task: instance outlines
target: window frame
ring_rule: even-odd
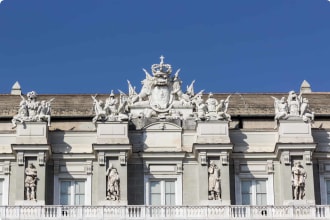
[[[254,174],[248,173],[250,174],[240,174],[235,176],[235,191],[236,191],[235,195],[236,199],[236,203],[237,205],[241,205],[243,204],[242,199],[242,181],[247,180],[255,181],[260,180],[265,180],[266,182],[266,205],[274,205],[274,193],[273,178],[273,174]],[[257,194],[251,196],[256,197],[252,199],[252,204],[250,205],[256,205],[256,198]]]
[[[91,200],[92,180],[91,175],[81,175],[77,174],[71,175],[67,173],[60,173],[62,174],[55,175],[54,178],[54,205],[61,205],[60,197],[61,195],[61,181],[68,181],[72,180],[75,181],[83,180],[85,183],[85,203],[82,205],[91,205]]]
[[[70,193],[66,195],[70,195],[70,200],[68,205],[75,206],[84,205],[86,200],[86,180],[84,179],[61,179],[60,182],[60,196],[59,201],[61,204],[62,192],[62,182],[68,182],[70,183],[69,187]],[[79,205],[75,204],[76,199],[76,195],[81,195],[80,193],[78,194],[76,192],[76,183],[79,182],[83,182],[84,184],[84,191],[82,195],[85,195],[84,196],[84,203]],[[62,203],[61,205],[63,205]]]
[[[144,203],[147,205],[151,205],[151,194],[150,183],[153,181],[160,181],[161,183],[161,193],[161,206],[165,206],[165,183],[166,181],[170,181],[174,182],[175,192],[175,205],[182,205],[182,175],[145,175],[144,181],[145,189]]]

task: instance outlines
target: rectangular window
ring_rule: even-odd
[[[267,205],[267,195],[266,184],[266,180],[242,180],[241,183],[241,191],[242,201],[242,205]]]
[[[60,204],[63,205],[84,205],[85,203],[85,181],[79,180],[80,181],[72,180],[62,180],[60,184]]]
[[[175,199],[175,181],[173,180],[154,180],[150,181],[150,205],[174,205],[176,204]]]
[[[327,198],[327,203],[329,206],[330,202],[330,180],[326,180],[326,184],[327,196],[326,194]]]

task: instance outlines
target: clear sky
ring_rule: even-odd
[[[174,71],[181,67],[180,75],[184,88],[195,79],[195,91],[203,89],[207,92],[223,93],[278,92],[298,91],[303,80],[307,80],[311,85],[313,91],[320,92],[330,91],[330,1],[325,0],[169,0],[21,0],[3,0],[0,5],[0,93],[9,93],[13,84],[18,80],[24,93],[34,90],[39,94],[74,93],[108,94],[112,89],[117,93],[117,88],[127,92],[127,80],[137,87],[137,93],[145,76],[142,67],[150,71],[150,65],[158,63],[161,55],[165,56],[165,63],[171,64]]]

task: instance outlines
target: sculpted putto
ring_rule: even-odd
[[[16,127],[18,122],[23,123],[27,121],[46,121],[49,127],[51,124],[51,102],[55,99],[53,98],[47,101],[45,100],[40,101],[42,102],[37,101],[37,95],[35,91],[30,91],[32,92],[27,93],[27,99],[23,96],[21,95],[22,100],[20,103],[18,113],[17,115],[13,116],[12,123],[12,128]]]

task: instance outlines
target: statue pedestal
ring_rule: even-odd
[[[26,144],[24,145],[33,144],[47,144],[48,142],[48,127],[46,122],[25,122],[25,123],[17,125],[16,136],[16,144]]]
[[[313,139],[311,129],[311,124],[309,123],[304,122],[301,117],[292,117],[286,120],[280,120],[278,132],[279,136],[279,142],[284,143],[313,143]]]
[[[97,124],[97,144],[129,144],[128,133],[128,122],[120,122],[114,121],[116,122],[103,122],[105,123],[99,122]]]
[[[216,120],[212,121],[207,121],[203,122],[199,121],[197,123],[197,138],[196,143],[205,144],[227,143],[230,143],[229,133],[228,122],[226,121],[221,121]]]

